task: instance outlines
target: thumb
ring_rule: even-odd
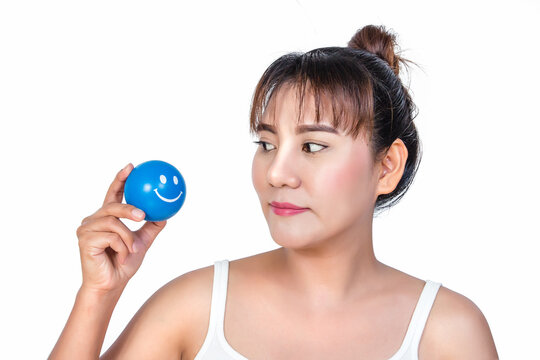
[[[151,221],[147,222],[139,229],[135,233],[139,239],[141,239],[143,244],[145,245],[147,250],[151,246],[154,240],[157,236],[163,229],[167,223],[167,220],[157,222]]]

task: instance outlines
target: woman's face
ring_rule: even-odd
[[[371,224],[376,195],[377,175],[372,163],[368,146],[360,135],[354,141],[351,135],[345,136],[340,129],[337,133],[314,131],[295,133],[298,114],[298,100],[296,96],[296,89],[285,84],[272,98],[263,116],[261,124],[275,124],[274,133],[268,130],[258,130],[259,140],[266,143],[258,146],[252,165],[252,180],[274,241],[286,248],[307,248],[341,235],[345,236],[358,234],[358,230],[367,223]],[[301,118],[299,126],[315,125],[315,105],[313,96],[306,91]],[[271,202],[287,202],[309,210],[290,216],[278,215],[272,210]],[[332,127],[330,104],[321,97],[321,125]]]

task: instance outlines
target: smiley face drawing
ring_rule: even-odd
[[[171,203],[177,201],[180,197],[182,195],[183,191],[180,191],[179,195],[175,198],[174,199],[170,199],[166,198],[159,194],[158,189],[159,188],[155,188],[154,191],[159,198],[164,201]],[[167,180],[167,178],[164,174],[160,175],[160,181],[162,184],[166,184]],[[175,174],[173,177],[174,184],[177,185],[178,185],[178,178]]]
[[[127,203],[137,207],[144,211],[146,215],[145,221],[160,221],[168,219],[177,213],[182,206],[185,200],[186,191],[185,182],[180,172],[173,166],[166,162],[158,160],[151,160],[140,164],[134,168],[126,180],[124,187],[124,194]]]

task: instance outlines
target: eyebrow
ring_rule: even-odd
[[[337,130],[330,126],[319,124],[314,124],[310,125],[301,125],[297,126],[296,131],[297,135],[302,133],[309,132],[315,132],[319,131],[323,132],[327,132],[335,134],[339,134]],[[258,123],[256,130],[258,132],[265,130],[270,132],[276,134],[275,127],[269,124],[263,123]]]

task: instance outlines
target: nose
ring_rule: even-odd
[[[267,173],[267,182],[273,187],[280,187],[287,186],[293,188],[297,188],[301,183],[300,178],[295,170],[299,167],[295,166],[295,160],[293,155],[284,151],[280,151],[278,150],[269,167]],[[280,150],[284,150],[283,146]]]

